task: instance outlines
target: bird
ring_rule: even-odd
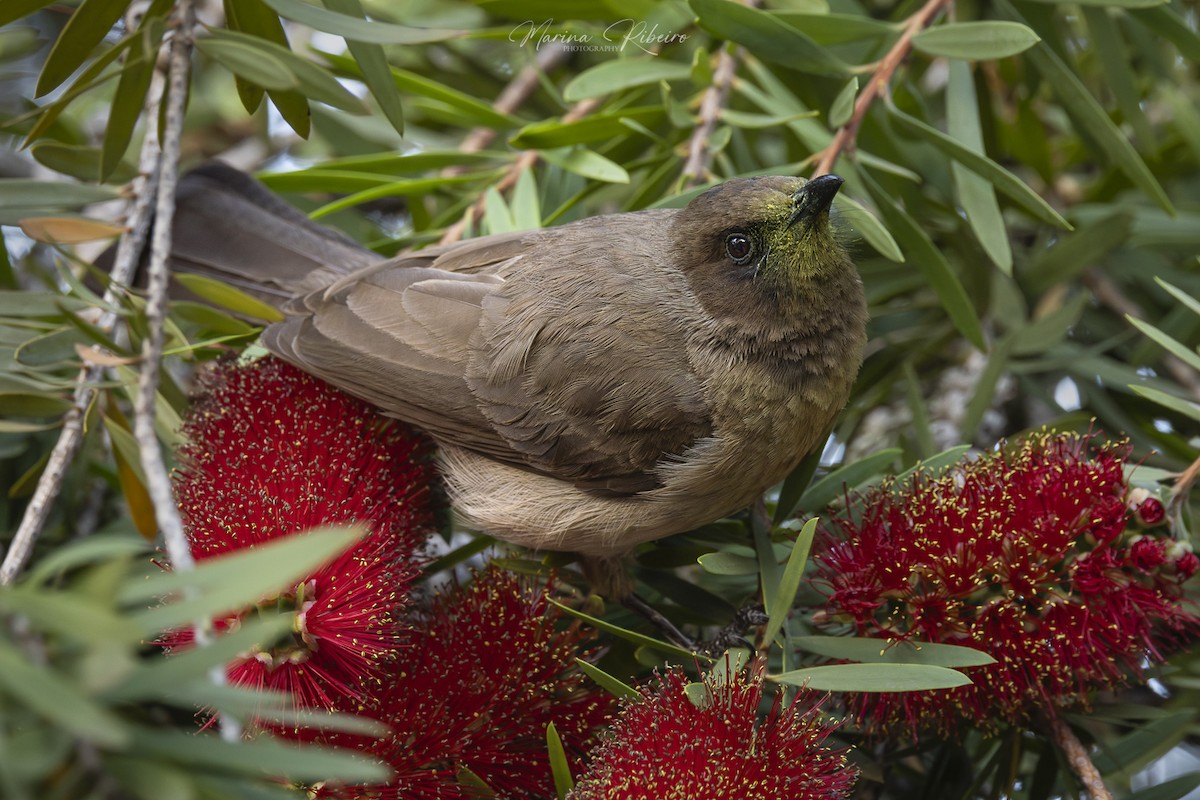
[[[182,176],[173,225],[172,270],[215,276],[278,306],[284,318],[265,327],[260,342],[272,354],[426,432],[433,439],[451,505],[467,525],[501,540],[539,551],[571,551],[580,555],[595,592],[618,596],[633,593],[624,562],[637,545],[701,526],[747,507],[824,442],[851,394],[866,341],[867,308],[860,276],[828,217],[843,178],[771,176],[730,179],[704,191],[684,206],[594,216],[554,227],[489,235],[384,258],[331,228],[319,225],[250,176],[217,161]]]

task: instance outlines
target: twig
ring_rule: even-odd
[[[877,64],[869,80],[856,101],[850,120],[838,130],[830,144],[823,150],[813,173],[814,177],[830,173],[833,169],[837,158],[846,150],[853,148],[859,126],[870,108],[880,94],[888,89],[895,73],[911,50],[913,37],[929,25],[944,8],[951,4],[954,0],[927,0],[924,6],[907,20],[899,38],[886,55]]]
[[[495,185],[496,191],[503,192],[515,185],[521,173],[530,168],[537,162],[540,156],[537,150],[526,150],[520,154],[502,178]],[[481,196],[468,210],[458,222],[446,229],[439,243],[444,245],[460,241],[470,220],[481,218],[485,212],[485,199]],[[576,103],[562,118],[563,124],[579,120],[598,108],[601,102],[600,98],[589,98]]]
[[[195,23],[195,0],[179,0],[175,10],[175,29],[170,48],[167,69],[167,98],[159,159],[159,178],[155,199],[155,224],[151,239],[145,314],[148,333],[143,343],[142,362],[134,406],[134,433],[157,523],[173,568],[179,573],[194,569],[195,563],[174,498],[170,479],[155,429],[156,403],[164,342],[167,311],[168,261],[171,250],[176,188]],[[221,735],[227,740],[235,741],[241,737],[241,726],[231,717],[223,714],[220,720]],[[196,644],[203,647],[210,640],[209,621],[200,619],[194,626]],[[219,665],[210,671],[210,680],[218,686],[226,682],[224,665]]]
[[[65,475],[83,438],[85,417],[97,394],[96,385],[103,376],[104,366],[89,363],[83,367],[76,379],[72,405],[63,418],[63,428],[44,469],[0,569],[0,586],[12,583],[23,569],[61,491]],[[131,281],[149,230],[151,217],[150,201],[156,191],[158,180],[158,154],[157,125],[148,123],[145,142],[140,153],[138,175],[131,184],[132,198],[124,232],[120,238],[108,286],[102,298],[109,309],[115,306]],[[162,78],[156,71],[143,110],[143,119],[157,121],[162,94]],[[106,336],[111,334],[117,322],[116,312],[106,309],[96,325]]]
[[[1093,267],[1085,270],[1082,277],[1084,285],[1088,287],[1097,301],[1124,316],[1145,320],[1145,312],[1137,303],[1129,299],[1113,282],[1105,273]],[[1183,361],[1169,352],[1164,352],[1162,359],[1163,366],[1180,385],[1190,391],[1194,398],[1200,401],[1200,375]]]
[[[719,121],[721,113],[727,103],[731,87],[735,77],[737,62],[746,52],[739,46],[734,53],[730,53],[728,48],[723,48],[719,51],[711,85],[704,91],[699,110],[699,121],[689,140],[689,154],[684,166],[682,174],[686,188],[694,188],[706,182],[714,154],[709,145],[711,137]]]
[[[1101,775],[1084,746],[1067,724],[1056,714],[1051,712],[1044,715],[1045,721],[1055,741],[1066,758],[1070,767],[1080,781],[1092,800],[1113,800],[1113,796],[1104,783]]]

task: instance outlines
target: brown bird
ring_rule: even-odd
[[[266,328],[261,341],[272,353],[433,436],[453,505],[467,523],[500,539],[537,549],[582,553],[601,592],[624,594],[629,588],[614,565],[637,544],[698,527],[747,506],[822,443],[847,399],[861,362],[867,314],[861,282],[849,256],[832,234],[827,213],[843,179],[768,177],[730,180],[696,197],[686,208],[649,210],[594,217],[554,228],[489,236],[382,259],[342,235],[317,225],[245,174],[213,163],[183,178],[174,227],[174,269],[212,274],[280,304],[287,318]]]

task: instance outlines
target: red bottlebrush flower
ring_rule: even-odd
[[[827,586],[828,600],[822,619],[850,622],[857,634],[891,640],[912,639],[970,646],[993,655],[998,663],[970,670],[974,685],[944,691],[850,696],[847,702],[866,731],[875,734],[932,727],[949,736],[965,722],[992,733],[1001,721],[1022,725],[1038,710],[1089,704],[1090,694],[1144,676],[1147,661],[1158,662],[1200,630],[1200,620],[1183,597],[1181,584],[1190,574],[1190,549],[1166,546],[1171,540],[1126,529],[1131,516],[1124,470],[1128,444],[1095,445],[1092,437],[1044,432],[1006,450],[986,455],[935,477],[918,473],[904,484],[880,486],[833,514],[818,541],[819,585]]]
[[[405,639],[408,645],[367,714],[390,726],[392,734],[372,742],[308,731],[317,740],[361,749],[391,766],[395,776],[386,786],[320,787],[317,795],[330,798],[370,797],[379,800],[456,800],[480,796],[462,781],[465,771],[485,782],[497,798],[548,798],[554,795],[545,728],[552,722],[576,766],[597,729],[608,717],[614,699],[594,685],[575,665],[576,658],[590,655],[580,649],[592,636],[576,622],[564,627],[561,613],[549,603],[547,590],[533,591],[519,578],[495,567],[478,574],[469,585],[435,598],[426,614],[415,616]]]
[[[429,491],[432,476],[423,440],[401,425],[383,421],[368,405],[270,356],[243,366],[222,362],[203,378],[203,394],[188,412],[183,431],[188,441],[178,452],[179,467],[174,475],[175,493],[194,557],[199,561],[320,526],[359,523],[369,528],[362,541],[280,596],[262,599],[262,605],[295,609],[294,632],[287,642],[244,656],[228,666],[233,684],[289,692],[302,707],[330,708],[343,696],[362,701],[375,692],[383,673],[380,665],[401,646],[400,614],[406,603],[406,587],[419,571],[412,554],[425,539],[431,517]],[[191,629],[169,633],[161,642],[173,650],[192,644]],[[215,622],[219,630],[232,627],[247,611]]]
[[[847,797],[856,779],[856,771],[847,765],[844,751],[832,750],[824,743],[832,728],[821,720],[808,692],[802,692],[786,709],[782,704],[782,692],[777,693],[765,721],[758,718],[764,680],[747,678],[735,672],[725,680],[710,675],[703,678],[708,697],[696,704],[686,691],[689,679],[678,667],[662,676],[656,689],[642,688],[642,697],[625,703],[608,739],[597,749],[592,766],[568,796],[569,800],[659,800],[663,798],[761,798],[765,800],[831,800]]]

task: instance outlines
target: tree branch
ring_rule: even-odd
[[[719,51],[711,85],[705,91],[702,97],[698,115],[699,121],[689,140],[689,154],[682,173],[685,188],[694,188],[707,182],[714,154],[709,145],[709,141],[719,122],[721,114],[727,103],[730,90],[736,74],[737,63],[745,51],[739,46],[732,54],[726,47]]]
[[[830,144],[821,153],[812,176],[817,177],[831,172],[838,158],[843,152],[853,149],[859,127],[870,108],[880,94],[888,89],[896,71],[911,51],[913,37],[931,24],[940,12],[954,0],[927,0],[924,6],[908,19],[899,38],[888,53],[877,64],[869,80],[856,101],[850,120],[838,130]]]
[[[1049,712],[1043,716],[1053,738],[1066,758],[1071,769],[1077,776],[1092,800],[1113,800],[1113,796],[1104,783],[1099,771],[1082,743],[1066,723],[1056,714]]]

